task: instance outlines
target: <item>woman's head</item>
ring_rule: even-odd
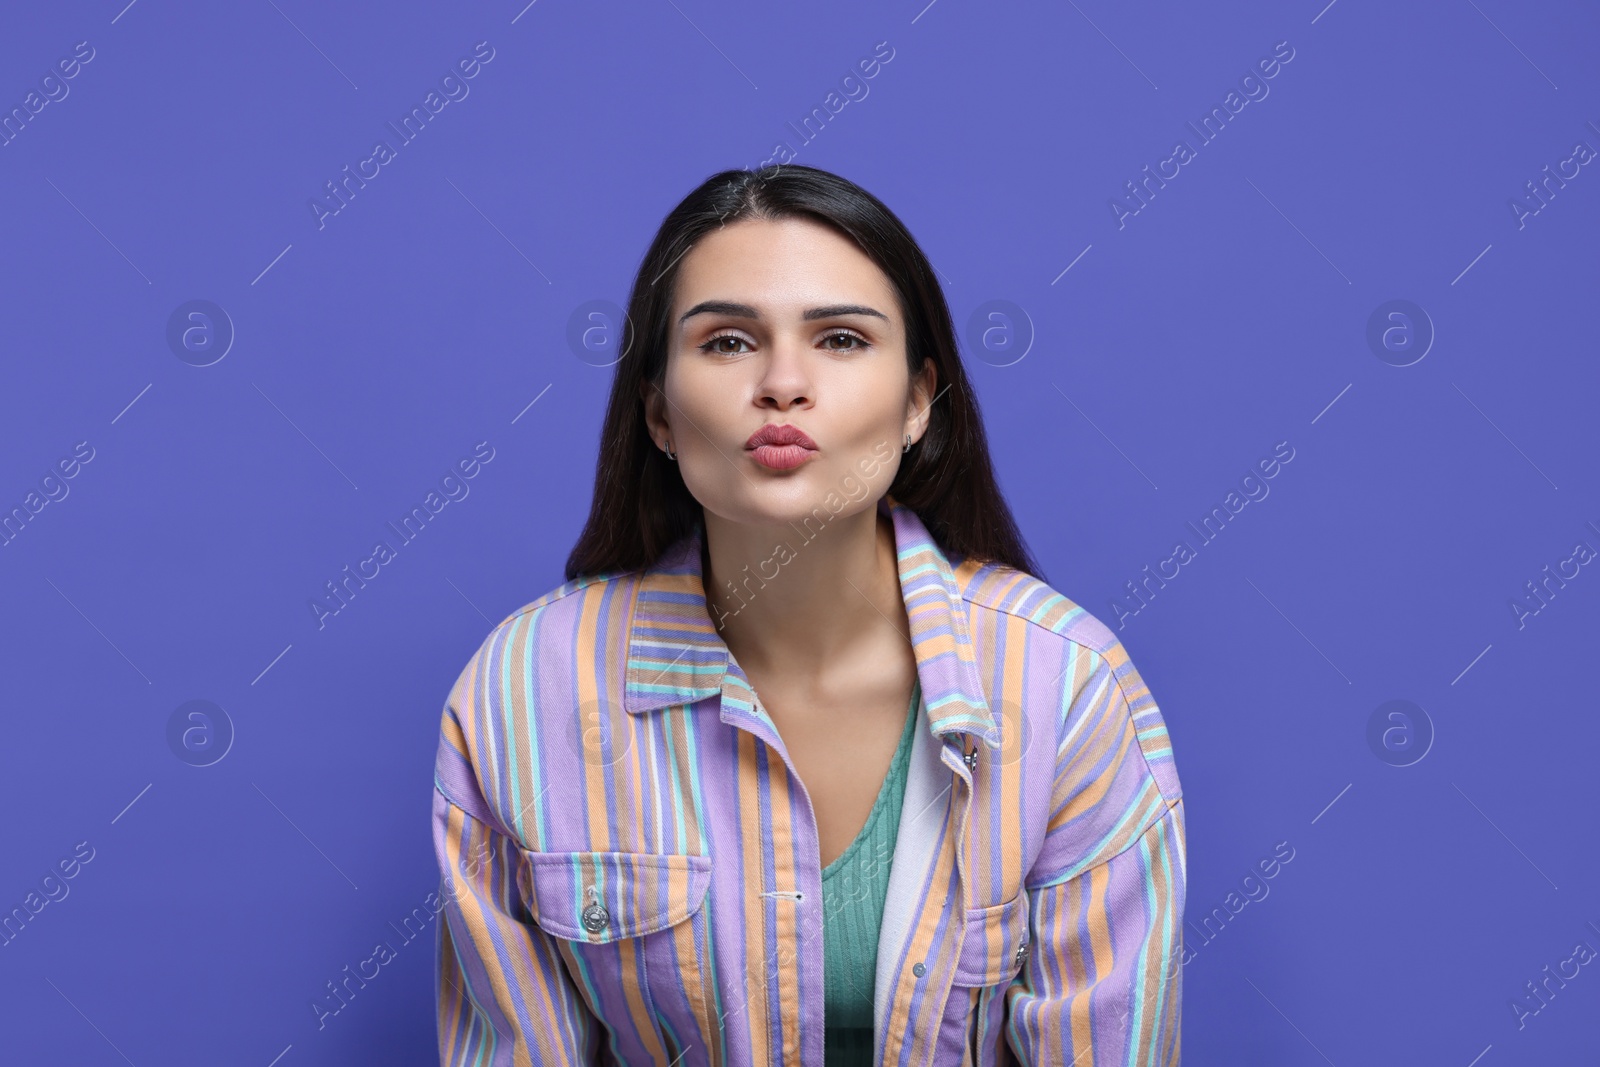
[[[853,512],[874,507],[885,492],[915,510],[947,554],[998,561],[1037,574],[994,480],[978,409],[959,359],[948,309],[925,256],[900,221],[873,195],[841,177],[814,168],[788,165],[714,174],[665,218],[635,280],[601,443],[594,498],[586,527],[567,562],[567,578],[646,566],[699,522],[704,509],[732,522],[772,525],[830,512],[823,503]],[[749,447],[751,434],[774,424],[797,427],[816,447]]]

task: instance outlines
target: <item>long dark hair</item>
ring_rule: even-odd
[[[998,562],[1042,578],[1028,551],[994,477],[977,402],[963,368],[948,307],[927,258],[900,220],[876,197],[850,181],[816,167],[782,164],[755,170],[733,169],[714,174],[686,197],[666,216],[643,260],[633,286],[601,439],[590,514],[566,564],[566,580],[612,572],[644,569],[703,520],[703,510],[684,485],[679,468],[654,446],[645,423],[644,383],[660,389],[665,379],[670,320],[679,262],[707,232],[740,220],[802,218],[828,225],[849,238],[884,272],[896,291],[907,332],[906,356],[912,374],[931,358],[938,373],[928,430],[903,458],[888,494],[917,514],[946,556]]]

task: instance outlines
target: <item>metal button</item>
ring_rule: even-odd
[[[593,904],[586,907],[582,912],[581,919],[583,926],[589,933],[596,934],[602,932],[608,925],[610,916],[608,911],[603,905]]]
[[[912,973],[917,977],[922,977],[926,971],[923,963],[917,961],[912,968]]]
[[[1015,962],[1016,966],[1020,968],[1026,961],[1030,947],[1028,942],[1025,941],[1020,944],[1016,953]]]

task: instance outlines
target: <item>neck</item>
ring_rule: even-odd
[[[881,627],[890,626],[909,639],[909,625],[904,609],[892,520],[879,515],[874,501],[859,512],[838,514],[820,528],[785,523],[755,525],[731,522],[706,511],[702,565],[709,612],[737,662],[752,670],[780,662],[786,670],[819,669],[851,646],[882,640]]]

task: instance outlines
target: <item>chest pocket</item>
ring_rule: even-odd
[[[711,858],[697,855],[659,855],[625,852],[524,852],[524,895],[532,922],[552,936],[579,993],[610,1038],[613,1057],[642,1042],[655,1063],[670,1062],[695,1044],[710,992],[699,967],[711,955],[704,906],[712,874]]]
[[[993,907],[969,909],[953,980],[955,986],[980,987],[1008,983],[1021,969],[1031,948],[1029,941],[1029,906],[1026,892],[1020,892],[1011,900]]]
[[[991,907],[969,909],[953,979],[952,1002],[963,1004],[967,1011],[967,1030],[963,1067],[989,1067],[1000,1062],[1004,1030],[1007,987],[1022,969],[1031,950],[1029,927],[1029,903],[1026,891],[1020,891],[1012,900]]]
[[[702,906],[711,878],[711,858],[691,855],[657,855],[623,852],[525,852],[529,873],[528,904],[535,923],[558,938],[594,945],[647,936],[689,919]]]

